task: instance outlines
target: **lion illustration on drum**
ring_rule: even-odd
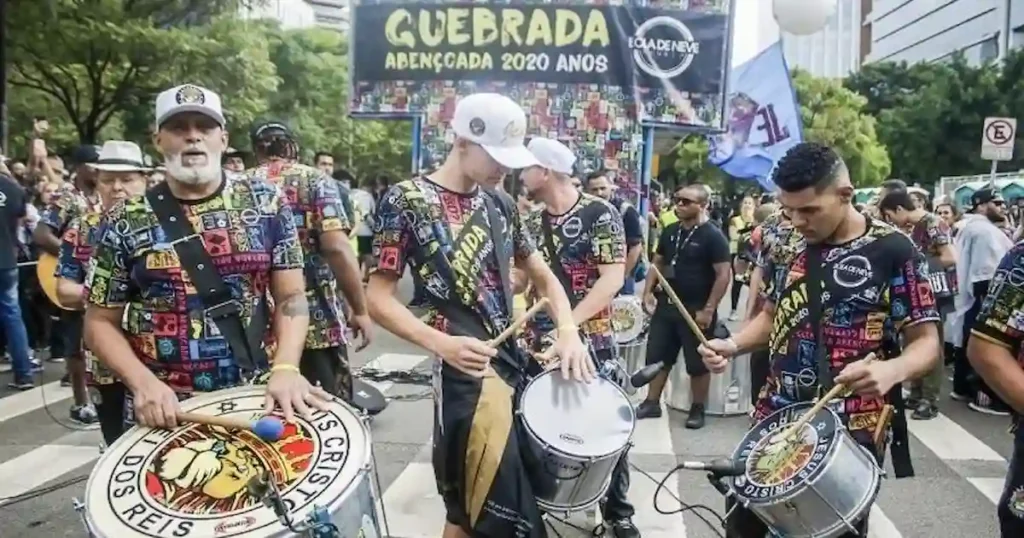
[[[147,472],[145,481],[146,491],[153,501],[175,511],[187,514],[220,514],[236,512],[259,503],[259,499],[250,495],[246,486],[249,480],[268,470],[279,488],[283,490],[303,476],[309,467],[314,451],[314,444],[309,433],[299,424],[286,424],[284,433],[279,441],[272,443],[265,442],[249,431],[230,432],[222,428],[203,425],[194,425],[181,432],[154,456]]]

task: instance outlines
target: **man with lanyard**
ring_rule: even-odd
[[[673,194],[678,221],[668,225],[662,231],[653,263],[669,283],[685,307],[705,332],[712,331],[717,322],[717,308],[728,288],[731,275],[728,241],[720,229],[708,221],[706,211],[709,200],[708,190],[702,184],[679,186]],[[646,351],[648,365],[661,360],[666,366],[650,383],[646,398],[637,408],[637,419],[660,417],[662,413],[660,399],[671,369],[682,352],[687,373],[690,377],[692,402],[685,427],[699,430],[705,423],[704,408],[710,388],[710,375],[697,350],[699,339],[685,323],[680,312],[664,291],[656,292],[658,281],[652,270],[646,279],[644,304],[647,311],[652,311]]]
[[[510,264],[523,271],[550,305],[558,335],[549,356],[560,358],[561,374],[585,381],[592,380],[594,367],[581,340],[566,293],[526,233],[511,198],[497,188],[509,171],[538,164],[523,144],[527,120],[522,108],[508,97],[481,92],[460,99],[451,122],[455,142],[443,165],[430,175],[396,183],[381,199],[378,208],[367,295],[372,318],[392,333],[428,350],[440,359],[435,365],[434,471],[447,514],[443,538],[541,538],[547,535],[523,462],[516,429],[514,404],[526,382],[526,358],[511,338],[494,348],[485,343],[510,326],[512,307]],[[433,307],[425,323],[394,297],[394,291],[407,266],[422,279],[425,292]]]
[[[908,190],[893,190],[880,200],[878,206],[882,217],[898,229],[907,231],[912,241],[925,257],[929,265],[929,272],[940,315],[944,315],[953,309],[953,291],[947,283],[947,271],[954,270],[951,276],[955,281],[956,251],[952,244],[951,231],[948,225],[940,218],[917,204]],[[907,401],[907,407],[914,409],[911,418],[919,420],[930,420],[938,415],[937,405],[945,373],[945,362],[940,360],[927,376],[910,384],[910,397]]]
[[[529,197],[545,206],[529,213],[524,224],[539,246],[539,250],[566,291],[573,306],[573,317],[589,340],[590,347],[599,365],[610,360],[616,360],[610,305],[621,286],[626,258],[626,248],[622,220],[617,210],[604,199],[577,191],[569,181],[576,158],[572,151],[560,142],[545,138],[533,138],[527,146],[539,164],[522,171],[522,180]],[[602,516],[616,538],[639,538],[640,533],[631,520],[634,510],[627,497],[629,485],[628,459],[625,453],[616,466],[606,501],[602,503]],[[536,348],[556,327],[546,314],[540,313],[531,321],[529,334]]]
[[[360,271],[347,234],[351,227],[341,203],[337,182],[321,170],[296,162],[299,148],[289,128],[282,122],[268,121],[254,125],[250,133],[252,147],[259,165],[248,173],[253,181],[266,181],[279,186],[294,216],[305,263],[306,298],[310,308],[310,322],[300,366],[302,373],[310,382],[351,403],[352,399],[352,376],[346,349],[345,319],[337,292],[339,283],[350,311],[348,326],[363,337],[357,351],[366,347],[371,339],[372,324],[366,311],[366,302]]]
[[[103,438],[108,447],[124,432],[124,409],[125,386],[96,360],[95,356],[82,346],[83,337],[81,312],[85,307],[84,280],[98,240],[99,225],[104,213],[117,203],[143,194],[146,188],[145,167],[140,148],[135,143],[124,141],[108,141],[104,145],[93,168],[98,172],[95,191],[101,206],[72,219],[63,237],[56,274],[58,297],[63,305],[74,309],[77,319],[71,317],[65,327],[68,343],[67,350],[69,358],[83,357],[88,366],[88,379],[101,395],[97,413]]]
[[[1024,266],[1024,243],[1018,243],[1002,259],[991,281],[987,295],[977,316],[968,345],[967,355],[974,369],[1013,411],[1011,432],[1014,437],[1012,457],[997,512],[1002,538],[1016,538],[1024,535],[1024,430],[1021,426],[1024,415],[1024,332],[1024,288],[1021,283],[1021,273]]]
[[[643,249],[644,236],[638,212],[628,201],[614,195],[614,187],[606,171],[599,171],[589,175],[584,186],[585,192],[609,202],[621,216],[623,224],[627,251],[625,265],[625,280],[620,292],[624,295],[633,295],[635,291],[636,279],[642,277],[638,275],[640,268],[639,264]]]
[[[76,165],[75,173],[70,182],[65,182],[53,198],[54,202],[46,207],[40,216],[40,224],[33,233],[34,241],[39,248],[50,255],[59,256],[60,252],[61,238],[73,220],[86,213],[98,209],[94,194],[96,171],[88,166],[98,159],[97,148],[86,145],[77,147],[73,155]],[[96,412],[89,399],[86,382],[86,364],[82,357],[68,356],[66,364],[67,372],[65,377],[72,388],[74,403],[70,411],[72,420],[85,424],[93,424],[97,419]],[[67,330],[67,326],[80,324],[80,314],[72,311],[60,310],[58,322],[50,328],[63,336],[71,334],[73,340],[61,340],[64,354],[80,345],[74,337],[81,332]]]
[[[299,363],[308,327],[309,308],[305,292],[302,251],[292,213],[277,186],[222,171],[221,161],[228,139],[219,95],[204,88],[188,84],[161,92],[156,98],[154,144],[162,154],[167,168],[166,181],[113,207],[104,217],[86,285],[88,296],[84,331],[88,347],[130,390],[125,403],[125,423],[167,428],[178,426],[179,399],[238,385],[269,367],[263,344],[268,325],[268,292],[275,304],[272,323],[275,351],[266,390],[268,413],[280,405],[287,421],[293,420],[296,412],[310,418],[311,407],[324,408],[328,394],[312,385],[300,374]]]
[[[771,354],[771,372],[752,415],[756,422],[792,403],[814,400],[838,382],[850,388],[850,394],[829,404],[842,417],[854,439],[881,460],[886,442],[886,399],[890,389],[898,383],[925,375],[934,366],[940,351],[937,324],[939,318],[922,256],[906,236],[887,224],[863,216],[852,206],[853,188],[844,162],[832,148],[815,143],[802,143],[790,149],[778,163],[773,182],[780,188],[779,201],[802,238],[791,256],[767,261],[763,287],[767,300],[761,312],[733,338],[712,340],[699,349],[712,372],[723,372],[732,357],[769,345]],[[762,538],[768,530],[765,524],[743,506],[736,506],[727,524],[727,536],[742,538]],[[900,356],[887,356],[881,342],[899,331],[905,340]],[[842,536],[867,536],[867,517],[856,523],[857,531]],[[864,360],[872,353],[880,360]]]

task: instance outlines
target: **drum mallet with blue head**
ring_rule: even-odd
[[[284,432],[284,424],[282,420],[273,416],[265,416],[253,421],[235,417],[217,416],[196,413],[178,412],[177,417],[178,422],[194,423],[212,426],[217,426],[232,430],[243,430],[250,431],[264,441],[271,442],[279,440]]]

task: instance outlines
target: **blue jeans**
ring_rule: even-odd
[[[7,350],[11,357],[15,381],[26,381],[31,379],[32,373],[27,334],[20,307],[18,287],[18,271],[15,267],[8,269],[0,269],[0,320],[2,324],[7,346]]]

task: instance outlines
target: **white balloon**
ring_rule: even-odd
[[[773,0],[773,15],[781,30],[788,33],[798,35],[806,35],[813,34],[823,29],[834,14],[837,6],[837,0]]]

